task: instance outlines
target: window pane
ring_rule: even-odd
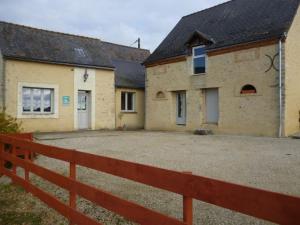
[[[82,97],[81,104],[81,108],[82,110],[86,110],[87,106],[87,96],[85,95],[83,96]]]
[[[205,48],[203,47],[199,47],[201,48],[194,48],[194,56],[198,56],[206,54],[205,53]]]
[[[121,110],[126,110],[125,104],[126,102],[125,98],[126,100],[126,93],[122,92],[121,95]]]
[[[28,88],[23,88],[22,93],[23,91],[22,96],[23,112],[30,112],[31,110],[31,90]]]
[[[33,111],[36,112],[41,112],[41,89],[33,89]]]
[[[43,94],[44,100],[43,98],[44,104],[43,103],[44,108],[44,112],[51,112],[52,110],[51,104],[52,100],[52,91],[49,89],[44,89],[44,94],[43,92],[44,96]]]
[[[132,111],[133,109],[133,93],[127,93],[128,97],[127,104],[127,110],[128,110]]]
[[[194,58],[194,74],[206,73],[205,72],[205,57],[201,57],[197,58]]]
[[[177,95],[177,117],[180,118],[182,117],[182,100],[181,95],[179,92]]]
[[[77,105],[78,103],[77,108],[79,111],[81,108],[81,96],[78,96],[78,100]]]

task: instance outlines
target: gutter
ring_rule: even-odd
[[[100,69],[107,70],[115,70],[115,67],[101,66],[90,65],[84,64],[69,63],[65,62],[61,62],[51,61],[35,59],[24,58],[20,57],[8,56],[3,55],[3,58],[14,60],[26,61],[31,62],[36,62],[50,64],[62,65],[71,66],[79,67],[84,68]]]

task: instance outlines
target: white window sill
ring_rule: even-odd
[[[47,114],[39,113],[23,113],[22,115],[18,115],[17,119],[18,118],[23,119],[36,119],[38,118],[45,119],[58,118],[58,114],[51,113]]]
[[[138,112],[134,111],[131,111],[121,110],[122,113],[129,113],[127,114],[131,113],[134,114]]]
[[[192,76],[202,76],[207,74],[205,73],[201,73],[197,74],[192,74]]]
[[[132,110],[133,111],[129,110],[121,110],[122,113],[138,113],[136,111]]]

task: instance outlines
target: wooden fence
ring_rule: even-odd
[[[76,210],[76,196],[80,196],[100,206],[118,214],[136,223],[146,225],[192,225],[193,221],[193,208],[192,203],[193,199],[201,201],[279,224],[290,225],[300,224],[300,198],[230,183],[186,173],[178,172],[154,167],[105,157],[82,152],[55,147],[45,145],[7,135],[0,135],[0,173],[4,174],[12,179],[14,183],[20,185],[54,209],[67,218],[71,224],[85,225],[90,224],[95,225],[99,225],[100,223]],[[123,199],[104,191],[80,182],[76,178],[76,165],[82,166],[140,183],[172,192],[183,196],[183,221],[171,217],[144,207],[132,202]],[[44,179],[69,191],[70,196],[68,205],[62,202],[55,197],[35,186],[30,182],[29,173],[33,173]],[[56,172],[42,167],[29,160],[29,155],[33,153],[44,155],[44,156],[68,162],[70,170],[69,176],[64,176]],[[16,167],[22,167],[25,171],[25,178],[18,176],[16,172]],[[14,165],[12,170],[4,168],[4,161],[9,161]],[[17,157],[18,152],[25,153],[25,159]]]

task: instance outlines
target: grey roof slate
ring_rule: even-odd
[[[208,51],[244,43],[253,42],[273,38],[280,38],[284,33],[288,31],[292,23],[298,8],[300,0],[232,0],[205,10],[191,14],[182,18],[175,27],[145,62],[145,65],[156,61],[187,54],[187,48],[185,44],[188,40],[195,32],[199,32],[212,39],[214,43],[206,47]]]
[[[9,58],[15,58],[23,60],[27,60],[76,65],[87,67],[95,67],[116,69],[116,84],[118,87],[139,88],[144,88],[145,69],[141,64],[150,54],[149,50],[135,48],[116,44],[102,41],[99,39],[80,36],[44,30],[0,21],[0,49],[3,56]]]
[[[102,67],[113,68],[112,63],[107,55],[103,50],[101,41],[97,39],[61,33],[38,29],[14,24],[4,22],[0,22],[0,48],[2,53],[5,57],[9,57],[30,60],[36,60],[55,63],[72,64],[85,66]]]
[[[142,64],[150,54],[149,50],[134,48],[126,46],[113,44],[106,42],[102,42],[105,50],[109,56],[112,62],[116,69],[115,74],[115,83],[116,87],[130,88],[134,88],[143,89],[145,86],[145,68]]]
[[[117,59],[113,60],[113,63],[116,68],[115,75],[115,87],[132,88],[144,88],[145,86],[145,67],[138,62],[129,61],[121,60],[115,60]]]

